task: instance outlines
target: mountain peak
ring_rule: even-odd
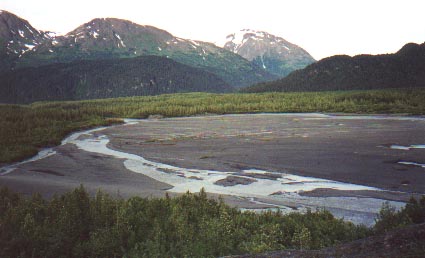
[[[16,15],[4,10],[0,10],[0,55],[13,56],[19,56],[28,51],[34,50],[33,48],[42,43],[45,39],[49,37],[46,33],[40,31],[31,26],[28,21],[17,16]]]
[[[251,29],[243,29],[239,31],[228,35],[226,38],[227,41],[223,46],[236,53],[237,53],[240,48],[244,46],[244,44],[251,40],[261,40],[259,41],[268,40],[272,40],[285,43],[291,44],[282,38],[275,36],[264,31],[260,31]],[[248,59],[252,59],[256,57],[249,57]],[[287,45],[286,48],[289,52],[289,48]]]
[[[74,30],[68,33],[67,35],[71,35],[75,34],[80,31],[86,31],[95,29],[100,30],[113,30],[120,31],[126,33],[142,32],[146,32],[146,30],[153,31],[155,30],[162,33],[172,36],[172,35],[165,31],[152,26],[144,25],[137,24],[131,21],[123,19],[115,18],[96,18],[78,27]]]
[[[140,25],[127,20],[115,18],[96,18],[78,27],[65,35],[66,40],[59,40],[64,45],[72,46],[78,43],[80,45],[84,48],[98,47],[107,48],[118,48],[137,49],[137,42],[143,41],[144,42],[150,39],[154,41],[160,41],[174,38],[171,34],[163,30],[150,26]]]
[[[22,19],[20,18],[14,14],[6,10],[1,10],[0,8],[0,16],[4,16],[3,17],[7,16],[14,17],[18,19]]]
[[[102,28],[110,27],[112,28],[116,26],[120,27],[121,26],[129,26],[146,27],[143,25],[136,24],[133,22],[128,20],[116,18],[96,18],[82,25],[77,28],[85,28],[89,29],[93,27],[98,28],[104,27]],[[73,32],[68,33],[69,34]]]
[[[14,35],[19,38],[24,38],[26,32],[31,32],[31,34],[38,33],[39,33],[39,31],[35,29],[25,20],[9,12],[4,10],[0,10],[0,36],[1,38],[10,39],[14,38]]]
[[[231,34],[226,37],[227,41],[224,45],[224,49],[225,48],[241,55],[251,61],[257,57],[266,54],[276,54],[280,56],[285,55],[289,55],[293,51],[302,50],[298,46],[287,41],[281,37],[268,33],[268,32],[250,29],[243,29],[239,31]],[[308,54],[304,49],[303,51]]]
[[[289,42],[281,37],[262,31],[250,29],[243,29],[239,31],[231,34],[226,37],[226,42],[223,44],[224,48],[237,54],[251,61],[270,72],[281,77],[285,76],[294,70],[303,68],[307,65],[315,62],[312,56],[306,51],[300,47],[294,44]]]
[[[396,54],[401,55],[417,55],[420,51],[423,53],[425,49],[425,43],[420,44],[412,43],[408,43],[404,45]]]

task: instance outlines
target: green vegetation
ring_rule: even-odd
[[[420,200],[416,200],[413,196],[409,201],[405,207],[399,211],[396,211],[396,209],[388,204],[388,202],[384,203],[379,214],[374,228],[375,232],[379,233],[386,232],[390,230],[412,224],[419,224],[425,222],[425,195]]]
[[[329,212],[323,210],[304,214],[294,213],[285,216],[278,212],[267,212],[259,214],[241,211],[231,208],[222,202],[208,199],[204,191],[197,194],[187,193],[179,197],[173,198],[146,199],[135,197],[126,200],[113,198],[99,191],[95,197],[90,197],[82,186],[71,192],[55,197],[48,201],[37,195],[27,199],[4,188],[0,190],[0,257],[136,257],[215,257],[231,254],[263,252],[268,250],[287,249],[315,249],[330,246],[338,243],[363,238],[372,232],[365,227],[355,225],[333,217]]]
[[[76,130],[122,122],[122,120],[103,117],[96,114],[91,114],[89,110],[81,110],[68,107],[59,108],[53,107],[37,107],[37,105],[27,106],[5,105],[0,105],[0,163],[17,161],[36,154],[39,148],[58,145],[66,135]]]
[[[335,112],[358,113],[388,113],[425,114],[425,89],[412,89],[410,90],[394,90],[372,91],[292,93],[231,94],[217,94],[195,93],[109,99],[66,102],[41,102],[28,105],[0,105],[0,163],[16,161],[35,154],[38,148],[56,145],[69,133],[76,130],[118,122],[116,118],[146,118],[152,115],[161,115],[167,117],[188,116],[210,114],[252,113],[265,112]]]
[[[295,213],[284,215],[279,212],[266,212],[262,213],[242,212],[219,201],[208,198],[202,189],[199,194],[187,193],[179,197],[172,198],[168,197],[152,199],[133,197],[126,200],[112,197],[100,191],[92,198],[82,186],[72,191],[46,201],[37,194],[28,199],[5,188],[0,188],[0,257],[150,257],[214,257],[232,254],[253,253],[286,249],[318,249],[378,234],[404,225],[423,223],[425,219],[425,196],[419,201],[412,198],[405,208],[397,212],[387,204],[383,206],[375,227],[370,229],[337,219],[329,211],[321,210],[313,212],[309,211],[305,214]]]

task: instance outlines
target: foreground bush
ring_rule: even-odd
[[[411,197],[409,201],[404,208],[398,211],[393,207],[388,204],[388,202],[384,203],[378,215],[374,229],[375,233],[382,233],[387,232],[396,228],[402,227],[407,225],[425,223],[425,196],[423,196],[418,200],[413,197]]]
[[[168,257],[214,257],[231,254],[250,253],[289,248],[316,249],[364,237],[370,233],[369,229],[336,219],[327,211],[309,212],[305,215],[296,213],[284,215],[278,212],[267,212],[260,214],[239,211],[226,205],[221,201],[209,200],[203,190],[198,194],[188,193],[176,198],[147,199],[136,197],[126,200],[114,198],[99,191],[95,197],[90,197],[82,186],[71,192],[46,200],[37,195],[27,199],[4,188],[0,190],[0,257]]]

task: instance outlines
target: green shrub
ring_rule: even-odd
[[[184,257],[214,257],[232,254],[253,253],[288,248],[315,249],[336,244],[342,241],[349,241],[363,237],[371,232],[366,228],[334,218],[329,212],[323,211],[284,215],[279,212],[267,212],[258,214],[250,212],[242,212],[228,206],[222,201],[208,199],[203,189],[199,194],[187,193],[179,197],[171,198],[148,199],[136,197],[126,200],[114,198],[100,191],[91,198],[82,186],[72,191],[45,201],[38,195],[26,199],[4,188],[0,189],[0,257]]]
[[[409,201],[404,208],[398,211],[392,206],[387,202],[384,203],[379,213],[374,227],[374,231],[378,233],[386,232],[395,228],[402,227],[411,224],[419,224],[425,222],[425,196],[422,196],[419,201],[412,196]]]

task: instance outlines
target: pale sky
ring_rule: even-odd
[[[103,0],[74,0],[70,1],[50,0],[0,0],[0,8],[11,12],[27,20],[37,29],[54,31],[65,34],[78,26],[95,18],[111,17],[125,19],[144,25],[151,25],[166,30],[176,36],[191,39],[213,42],[220,42],[230,33],[246,28],[267,31],[302,47],[317,59],[337,54],[345,54],[349,55],[391,53],[395,52],[408,42],[425,43],[425,0],[419,0],[256,0],[211,0],[207,1],[197,0],[119,0],[113,1]]]

